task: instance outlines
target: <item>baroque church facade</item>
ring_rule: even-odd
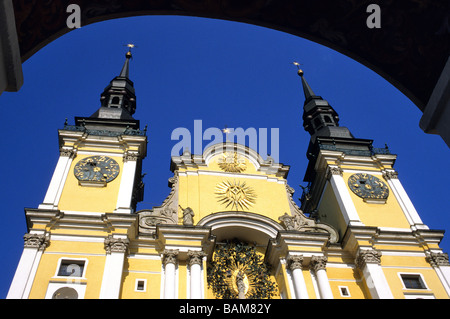
[[[136,204],[143,199],[142,164],[147,152],[146,130],[141,130],[139,121],[134,119],[136,96],[129,74],[131,52],[128,52],[120,75],[114,78],[101,95],[101,107],[89,117],[75,117],[75,125],[67,124],[58,131],[60,156],[44,199],[38,208],[25,208],[28,232],[24,236],[24,249],[7,297],[11,299],[224,299],[228,298],[251,299],[269,298],[288,299],[384,299],[425,298],[449,299],[450,294],[450,266],[448,257],[439,246],[445,232],[430,229],[422,221],[405,191],[394,168],[396,157],[386,148],[372,147],[372,140],[355,138],[348,128],[339,126],[339,116],[326,100],[315,94],[299,69],[305,99],[303,113],[304,128],[312,135],[307,152],[309,162],[304,179],[308,184],[299,207],[293,199],[294,190],[287,184],[288,166],[263,158],[255,151],[243,145],[227,142],[208,147],[199,155],[187,151],[171,160],[170,194],[159,207],[136,211]]]

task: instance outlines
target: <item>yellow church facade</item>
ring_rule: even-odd
[[[303,193],[301,208],[293,200],[294,190],[287,183],[289,167],[270,158],[264,159],[255,151],[243,145],[230,142],[211,145],[200,154],[192,154],[187,150],[181,155],[172,157],[168,196],[159,207],[136,211],[136,203],[142,200],[144,187],[140,168],[147,153],[147,135],[132,116],[135,109],[134,89],[128,75],[131,53],[127,53],[127,59],[120,75],[112,80],[101,96],[102,107],[90,117],[75,118],[75,125],[67,125],[58,132],[60,156],[45,197],[39,208],[25,208],[28,231],[24,238],[24,249],[7,298],[14,299],[257,299],[390,299],[423,298],[449,299],[450,293],[450,266],[447,255],[439,247],[444,231],[430,229],[423,223],[403,187],[394,166],[396,156],[388,150],[372,148],[372,141],[354,138],[346,128],[339,127],[336,112],[325,100],[314,94],[299,70],[305,95],[304,126],[311,135],[311,142],[307,153],[310,161],[305,176],[308,186]]]

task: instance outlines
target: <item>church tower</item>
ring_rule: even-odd
[[[430,229],[424,224],[399,180],[399,174],[394,168],[396,157],[388,148],[377,148],[372,145],[373,141],[354,137],[348,128],[339,126],[339,116],[326,100],[314,93],[304,77],[303,71],[299,69],[298,73],[301,78],[305,100],[303,110],[303,126],[311,136],[307,154],[309,162],[304,179],[308,186],[302,196],[302,210],[319,221],[334,227],[338,231],[342,250],[342,257],[351,258],[368,292],[366,297],[375,298],[435,298],[440,290],[446,299],[450,294],[450,269],[447,255],[437,246],[443,237],[443,231]],[[329,256],[333,255],[331,248]]]
[[[167,198],[158,206],[136,211],[136,204],[143,198],[142,163],[147,151],[146,131],[133,116],[136,110],[136,96],[129,72],[132,54],[128,51],[122,70],[102,92],[98,110],[88,117],[76,117],[74,125],[65,124],[58,132],[60,156],[43,201],[37,208],[25,208],[28,233],[24,235],[24,249],[7,297],[14,299],[277,299],[305,299],[450,298],[450,267],[447,256],[439,247],[444,231],[430,229],[423,223],[406,193],[393,166],[397,157],[386,148],[374,148],[371,140],[355,138],[348,128],[340,126],[338,114],[328,102],[315,94],[299,69],[305,98],[303,118],[304,128],[311,136],[307,152],[309,163],[304,176],[308,186],[303,195],[300,208],[293,199],[295,190],[286,182],[290,167],[263,156],[247,146],[234,142],[235,135],[223,143],[209,145],[198,155],[185,149],[182,154],[171,158]],[[177,309],[177,313],[190,313],[187,305]]]
[[[117,266],[112,265],[121,260],[122,256],[112,253],[107,256],[98,257],[97,251],[104,255],[105,249],[103,235],[111,243],[105,248],[114,252],[128,243],[128,233],[135,220],[132,216],[135,212],[137,202],[142,201],[143,187],[141,172],[142,161],[146,156],[147,139],[145,130],[141,130],[139,122],[133,118],[136,108],[136,99],[134,85],[129,76],[130,61],[133,55],[129,51],[120,74],[114,78],[101,95],[101,107],[89,117],[75,117],[75,125],[69,125],[66,120],[64,127],[58,131],[60,156],[44,199],[37,209],[25,208],[28,232],[25,236],[24,250],[7,298],[64,298],[75,297],[80,298],[117,296],[117,285],[120,285],[121,269],[119,278],[114,278]],[[85,289],[89,286],[86,280],[90,268],[92,268],[99,284],[94,295]]]

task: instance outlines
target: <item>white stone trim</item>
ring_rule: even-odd
[[[335,196],[337,200],[345,221],[347,225],[354,226],[364,226],[360,219],[355,206],[352,200],[343,178],[341,175],[334,174],[330,174],[330,183],[336,196]]]
[[[399,179],[395,178],[387,178],[387,182],[392,191],[392,192],[403,211],[407,219],[413,230],[420,229],[430,229],[425,225],[424,225],[412,202],[404,189]]]
[[[73,161],[73,156],[60,156],[55,169],[47,191],[44,199],[43,203],[39,205],[38,209],[52,209],[56,210],[65,184],[70,170],[71,165]]]
[[[132,160],[125,161],[122,169],[122,173],[121,180],[115,213],[128,213],[130,214],[133,213],[131,206],[131,203],[133,192],[135,178],[137,165],[137,161]]]

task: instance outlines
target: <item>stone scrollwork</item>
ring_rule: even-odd
[[[153,208],[149,210],[143,210],[137,213],[139,216],[139,232],[143,234],[155,235],[156,227],[157,225],[178,224],[178,211],[179,207],[178,202],[178,176],[176,173],[173,177],[169,178],[168,183],[171,188],[170,194],[168,196],[163,202],[161,206]]]
[[[45,250],[49,245],[50,241],[49,235],[48,233],[44,234],[32,234],[28,233],[24,235],[24,248],[33,248],[37,249],[41,251]]]
[[[163,264],[166,265],[169,263],[175,264],[177,263],[179,251],[177,250],[171,250],[166,249],[163,253]]]
[[[310,267],[316,272],[320,270],[326,270],[327,257],[325,256],[319,256],[313,255],[311,258]]]
[[[281,224],[286,230],[291,231],[311,232],[326,233],[330,235],[330,242],[335,244],[338,240],[338,235],[336,231],[330,226],[325,224],[317,223],[312,219],[309,219],[305,216],[299,212],[295,211],[295,215],[290,215],[286,213],[278,218]]]
[[[434,267],[445,266],[450,266],[448,254],[444,253],[438,253],[430,252],[426,252],[426,259],[429,264]]]
[[[381,262],[381,257],[382,253],[379,251],[375,249],[360,249],[357,254],[355,260],[355,264],[358,268],[363,269],[365,265],[370,263],[373,264],[380,264]]]
[[[203,259],[206,255],[203,251],[194,251],[190,250],[189,252],[188,250],[189,264],[191,266],[195,264],[202,265]]]
[[[302,267],[303,259],[304,259],[302,255],[292,255],[294,256],[289,256],[287,259],[288,265],[290,270],[300,269],[301,270],[303,266]]]
[[[385,171],[382,173],[382,177],[383,176],[385,180],[396,179],[398,179],[398,172],[394,171]]]

